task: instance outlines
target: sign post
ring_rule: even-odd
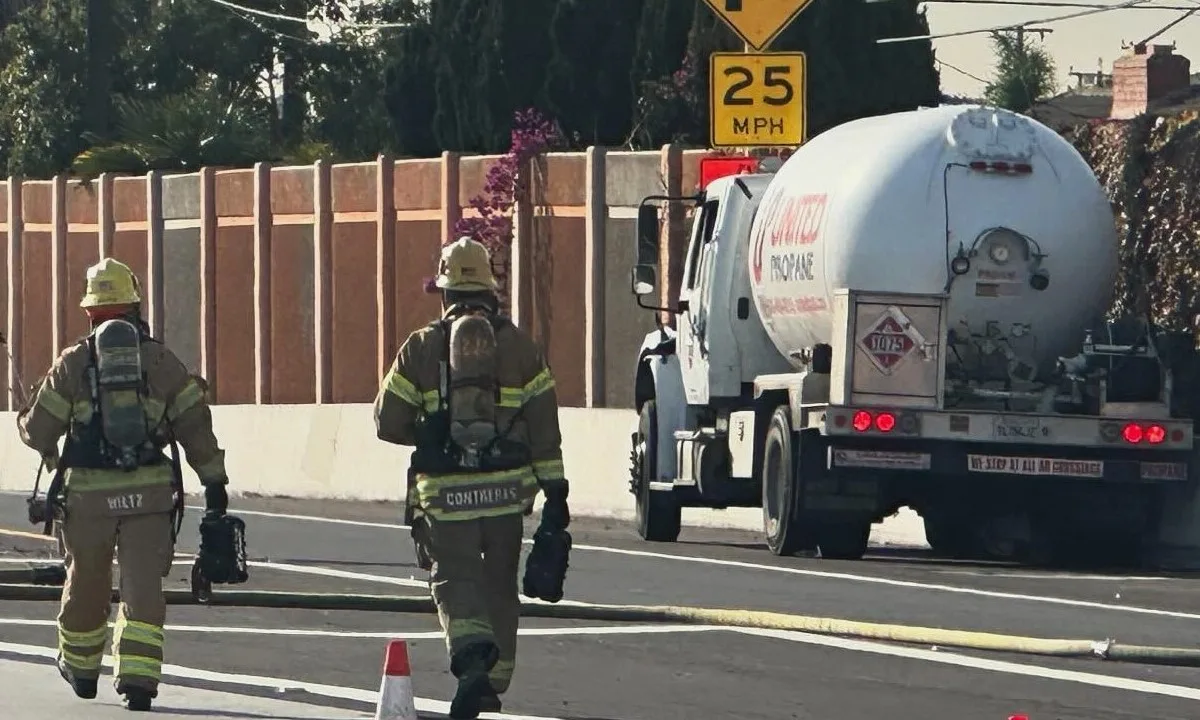
[[[714,53],[710,58],[710,146],[720,148],[782,147],[802,145],[806,139],[806,56],[802,53],[772,53],[765,50],[778,36],[813,0],[705,0],[706,4],[745,42],[744,53]]]

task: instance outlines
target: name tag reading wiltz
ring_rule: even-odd
[[[507,506],[520,501],[520,484],[514,481],[500,483],[492,482],[475,486],[460,486],[442,489],[437,496],[431,499],[430,504],[441,510],[455,512],[481,510]]]
[[[139,493],[131,493],[122,495],[110,496],[106,498],[109,511],[114,512],[125,511],[141,509],[143,505],[143,494]]]

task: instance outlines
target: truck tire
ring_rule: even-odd
[[[800,481],[797,475],[799,455],[790,422],[790,412],[787,406],[778,406],[772,414],[764,442],[761,483],[763,494],[762,504],[765,536],[768,547],[773,554],[783,556],[792,555],[801,550],[814,548],[815,544],[806,529],[798,507],[796,495]]]
[[[657,422],[656,401],[652,399],[646,402],[641,409],[636,443],[633,449],[634,461],[632,469],[637,488],[636,501],[636,515],[638,534],[645,540],[652,542],[676,542],[681,530],[681,507],[673,492],[651,491],[649,483],[657,478]]]
[[[817,532],[820,554],[823,559],[858,560],[864,556],[868,548],[871,529],[870,520],[839,519],[822,521]]]

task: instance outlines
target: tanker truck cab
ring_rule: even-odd
[[[1162,521],[1179,505],[1198,502],[1192,421],[1200,408],[1200,363],[1191,333],[1165,331],[1143,318],[1105,318],[1116,281],[1118,240],[1111,206],[1095,175],[1066,139],[1035,121],[993,107],[946,106],[852,121],[826,131],[802,146],[779,168],[715,178],[693,197],[646,197],[639,208],[632,290],[640,306],[672,320],[645,337],[633,366],[637,422],[631,434],[631,477],[638,531],[648,541],[673,542],[679,536],[682,508],[761,507],[767,546],[776,555],[810,552],[826,558],[859,559],[866,553],[872,525],[908,506],[922,516],[927,541],[940,556],[1056,564],[1121,561],[1154,566],[1170,543]],[[681,205],[693,207],[676,305],[659,307],[661,206],[671,218]]]
[[[746,241],[762,195],[773,178],[769,171],[715,178],[698,195],[676,198],[657,196],[646,198],[638,210],[637,261],[632,273],[632,287],[641,308],[673,314],[674,328],[663,325],[646,336],[639,351],[635,372],[635,405],[640,416],[632,436],[630,491],[635,497],[638,532],[646,541],[673,542],[679,537],[682,507],[724,508],[762,506],[761,489],[753,474],[732,475],[727,439],[730,413],[754,405],[754,378],[791,370],[790,364],[773,349],[750,294],[749,278],[744,269],[749,249]],[[657,290],[660,219],[655,201],[679,202],[693,207],[678,303],[669,308],[644,303]]]

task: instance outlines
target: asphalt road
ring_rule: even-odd
[[[1003,720],[1022,713],[1032,720],[1185,719],[1200,717],[1200,670],[918,648],[781,632],[525,619],[514,689],[506,696],[505,713],[574,720],[646,720],[712,718],[916,719]],[[577,519],[567,598],[578,601],[763,609],[830,617],[1027,635],[1192,646],[1200,628],[1200,582],[1189,577],[1048,573],[1019,568],[941,562],[920,553],[879,552],[860,562],[774,557],[752,533],[688,529],[676,545],[645,544],[625,525]],[[171,607],[167,662],[174,664],[170,685],[220,689],[225,707],[240,707],[229,698],[254,695],[334,708],[327,717],[369,717],[385,644],[390,637],[408,637],[421,716],[433,718],[453,690],[435,617],[430,615],[238,608]],[[247,520],[253,578],[244,588],[423,594],[423,573],[415,566],[407,531],[398,529],[399,508],[383,504],[235,499],[232,511]],[[29,684],[30,666],[41,670],[47,694],[81,708],[51,669],[29,654],[54,644],[53,603],[0,602],[0,688]],[[189,703],[188,717],[239,718],[310,717],[283,709],[253,709],[253,698],[238,712],[217,709],[216,695],[164,688],[162,703]],[[49,555],[46,542],[0,533],[0,560]],[[27,532],[21,498],[0,494],[0,527]],[[194,551],[196,512],[189,514],[171,586],[185,587],[186,555]],[[19,720],[47,720],[64,716],[57,708],[14,716]]]

